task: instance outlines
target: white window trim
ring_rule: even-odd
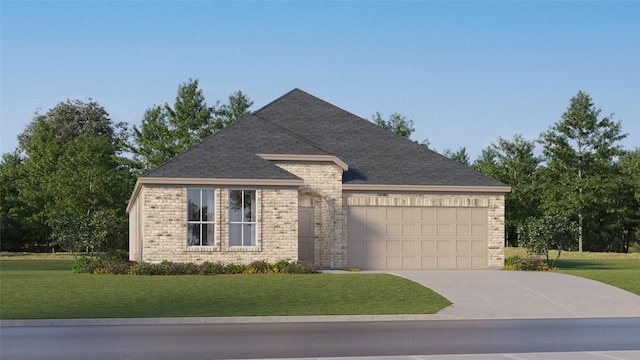
[[[254,188],[229,188],[227,195],[228,204],[227,217],[228,222],[227,237],[227,247],[229,251],[259,251],[260,247],[259,245],[260,241],[259,232],[259,217],[260,213],[258,203],[259,205],[259,193],[258,189]],[[248,191],[255,191],[255,222],[249,222],[243,221],[239,222],[235,221],[231,221],[229,215],[229,211],[231,207],[231,191],[237,191],[239,190]],[[230,233],[230,228],[232,224],[253,224],[255,227],[255,235],[256,233],[255,245],[231,245]],[[243,233],[244,231],[244,227],[241,227]],[[244,194],[243,196],[243,204],[244,202]]]
[[[192,224],[196,224],[201,225],[205,224],[214,226],[214,240],[213,238],[214,245],[189,245],[187,239],[185,239],[185,245],[188,251],[214,251],[218,249],[218,241],[217,237],[218,232],[217,225],[217,209],[216,202],[217,198],[216,193],[216,189],[207,187],[199,188],[187,188],[187,206],[186,213],[187,211],[186,222],[187,235],[188,237],[189,225]],[[188,197],[189,190],[198,190],[200,195],[200,213],[200,219],[202,219],[202,204],[203,190],[211,190],[213,193],[213,216],[211,221],[190,221],[189,218],[189,195]],[[201,235],[200,240],[202,243],[202,226],[200,226],[200,231]]]

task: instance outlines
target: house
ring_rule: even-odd
[[[127,210],[130,217],[130,256],[132,260],[151,262],[159,261],[244,263],[260,260],[271,262],[299,260],[331,268],[357,266],[366,269],[482,269],[502,267],[504,254],[504,194],[510,190],[508,186],[298,89],[294,89],[266,106],[243,118],[140,177],[136,184]]]

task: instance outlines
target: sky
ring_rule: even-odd
[[[105,108],[113,121],[139,125],[146,109],[156,104],[173,103],[179,85],[197,78],[208,104],[224,103],[232,92],[240,90],[253,100],[255,111],[296,87],[368,120],[377,111],[385,118],[396,112],[415,122],[414,141],[428,140],[431,148],[439,152],[465,147],[472,161],[499,137],[511,140],[516,133],[531,141],[559,121],[571,98],[581,90],[591,95],[602,116],[613,114],[628,135],[620,144],[628,151],[640,146],[640,1],[530,1],[393,1],[320,1],[253,2],[189,1],[1,1],[0,6],[0,79],[1,153],[12,152],[17,146],[17,137],[32,120],[36,111],[44,112],[67,99],[93,99]]]

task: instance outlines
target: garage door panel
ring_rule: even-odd
[[[470,257],[466,256],[456,256],[456,268],[461,269],[469,269],[471,268],[471,264]]]
[[[435,253],[436,249],[436,241],[434,240],[422,240],[421,243],[421,247],[422,253]]]
[[[469,253],[471,250],[471,245],[469,240],[455,240],[456,245],[456,249],[455,249],[457,253]]]
[[[403,256],[402,259],[402,269],[408,269],[406,270],[416,269],[416,257],[414,256]]]
[[[416,240],[403,240],[402,243],[402,253],[405,254],[409,253],[414,254],[416,253]]]
[[[386,226],[386,230],[385,232],[387,237],[398,237],[402,236],[401,224],[387,224]]]
[[[428,270],[432,269],[436,269],[437,264],[437,260],[435,256],[422,256],[421,259],[421,269]]]
[[[486,257],[482,256],[471,256],[471,268],[474,269],[485,269],[486,267]]]
[[[386,243],[386,253],[402,253],[402,244],[400,240],[387,240]]]
[[[487,265],[487,210],[483,208],[410,207],[406,206],[390,207],[365,206],[365,207],[348,207],[348,264],[367,269],[485,269]]]
[[[486,222],[487,215],[486,210],[487,209],[481,208],[471,208],[471,221],[475,222],[484,223]]]
[[[394,208],[386,208],[386,216],[385,216],[387,221],[399,222],[402,218],[402,208],[396,208],[398,207]]]
[[[469,238],[471,235],[471,229],[470,225],[466,224],[456,224],[456,237],[460,237]]]
[[[436,236],[439,237],[443,237],[448,238],[450,235],[450,229],[451,225],[447,223],[448,224],[436,224]]]
[[[484,241],[482,240],[471,240],[471,253],[476,254],[482,254],[486,252],[486,245]]]
[[[418,208],[402,208],[402,221],[405,222],[414,222],[418,219],[420,215],[418,212]]]
[[[451,245],[451,241],[449,240],[437,240],[436,243],[436,253],[443,254],[447,254],[452,252]]]
[[[415,224],[402,224],[402,234],[400,234],[404,237],[413,237],[416,235],[415,232],[415,228],[416,228]]]
[[[436,220],[439,222],[448,222],[452,220],[451,217],[451,209],[447,208],[437,208],[436,211]]]
[[[436,259],[436,269],[449,269],[453,268],[451,266],[450,257],[448,256],[437,256]]]
[[[470,236],[473,238],[485,239],[487,235],[486,225],[482,224],[473,224],[470,226],[471,232]]]
[[[456,221],[463,222],[467,222],[471,220],[471,214],[470,209],[466,208],[462,209],[455,209],[456,219]]]
[[[384,241],[374,239],[367,241],[366,249],[366,253],[369,254],[378,254],[383,253],[385,252],[384,245]]]
[[[436,236],[436,228],[435,224],[421,224],[421,237],[426,238],[432,238]]]
[[[420,208],[421,216],[421,220],[424,222],[434,222],[437,220],[436,213],[436,209],[434,208]]]
[[[403,269],[402,264],[402,257],[400,256],[386,256],[386,268],[389,269]]]

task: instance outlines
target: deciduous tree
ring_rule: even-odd
[[[132,143],[128,146],[143,171],[148,171],[158,166],[166,161],[247,114],[253,103],[249,97],[240,91],[236,91],[229,96],[228,103],[220,106],[218,101],[215,106],[208,106],[203,93],[199,86],[198,80],[191,79],[178,87],[177,95],[173,107],[166,103],[162,106],[155,105],[146,110],[139,128],[134,125]]]
[[[390,115],[388,120],[384,120],[380,112],[376,112],[372,117],[372,122],[379,126],[383,128],[391,131],[396,134],[409,139],[411,135],[415,130],[413,120],[407,118],[398,113],[394,113]]]
[[[500,137],[488,147],[482,150],[481,156],[475,161],[472,167],[481,172],[510,186],[512,191],[505,195],[505,226],[509,243],[518,246],[518,238],[517,227],[531,217],[541,216],[539,189],[536,188],[536,175],[540,160],[534,155],[535,143],[524,139],[521,135],[515,135],[511,141]]]
[[[546,212],[550,214],[558,212],[576,214],[579,232],[578,250],[582,252],[585,233],[585,224],[592,220],[592,214],[604,205],[604,199],[614,194],[608,194],[602,185],[606,183],[615,161],[623,153],[619,141],[627,135],[621,133],[621,124],[612,120],[613,114],[608,117],[600,117],[601,110],[595,107],[590,95],[581,91],[570,100],[570,105],[559,121],[541,135],[540,142],[543,146],[543,153],[545,165],[544,173],[545,189],[544,204]]]

